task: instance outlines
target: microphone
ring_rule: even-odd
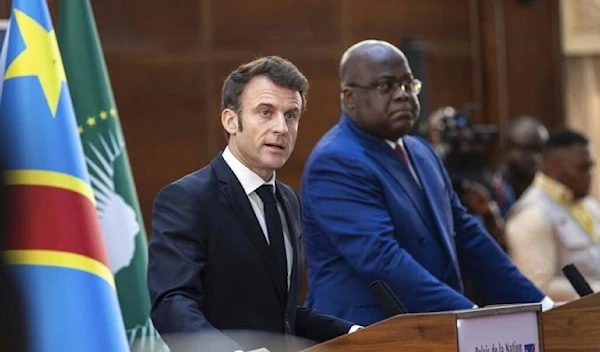
[[[583,276],[579,271],[576,266],[572,264],[567,264],[569,265],[564,266],[562,270],[564,274],[580,297],[583,297],[594,293],[589,284]]]
[[[401,302],[386,283],[380,280],[376,280],[369,285],[369,289],[378,301],[380,305],[388,315],[390,317],[401,314],[406,314],[408,312]]]

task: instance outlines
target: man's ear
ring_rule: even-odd
[[[221,116],[221,120],[223,128],[226,130],[229,135],[235,135],[238,131],[239,126],[238,125],[238,121],[237,114],[232,110],[227,108],[222,111]]]
[[[355,97],[352,90],[347,88],[343,88],[342,93],[341,91],[340,97],[342,105],[346,109],[352,112],[355,108]]]

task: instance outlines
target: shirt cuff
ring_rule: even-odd
[[[348,334],[352,333],[364,328],[363,326],[358,325],[354,325],[349,329]]]
[[[553,308],[555,304],[555,302],[549,297],[547,296],[546,295],[540,303],[542,307],[542,311],[544,312],[549,310]]]

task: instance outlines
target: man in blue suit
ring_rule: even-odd
[[[522,275],[475,218],[467,213],[454,192],[444,167],[429,144],[418,138],[407,135],[419,115],[420,107],[417,97],[422,83],[414,78],[405,55],[397,48],[387,42],[371,40],[357,43],[346,51],[340,63],[342,116],[339,122],[323,136],[312,152],[305,168],[302,185],[303,220],[308,266],[308,306],[365,325],[384,319],[388,316],[369,289],[369,285],[377,279],[385,282],[409,312],[430,312],[472,308],[476,305],[464,296],[461,273],[485,289],[497,303],[522,303],[541,302],[546,310],[554,304]]]

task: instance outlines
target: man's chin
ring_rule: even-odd
[[[397,139],[401,138],[410,133],[411,129],[412,131],[413,124],[411,123],[412,124],[407,124],[402,126],[398,126],[389,132],[391,132],[391,138],[388,138],[389,140],[394,141],[399,140]]]
[[[288,159],[288,157],[282,157],[280,158],[269,158],[269,160],[265,160],[265,161],[264,165],[268,168],[272,170],[276,171],[283,167],[286,163]]]

